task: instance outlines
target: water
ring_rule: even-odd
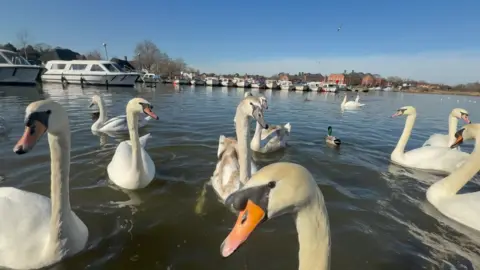
[[[156,89],[83,89],[71,85],[66,91],[55,85],[48,85],[42,92],[32,88],[0,88],[0,111],[11,129],[7,137],[0,137],[0,177],[2,186],[13,186],[49,196],[49,156],[47,141],[44,137],[30,154],[18,156],[11,149],[23,132],[24,111],[29,102],[50,97],[65,106],[69,114],[72,132],[71,197],[73,209],[90,229],[88,245],[85,251],[56,265],[52,269],[297,269],[298,246],[294,224],[291,217],[285,216],[270,221],[256,230],[244,246],[229,258],[223,259],[218,248],[236,220],[235,216],[219,203],[211,187],[207,187],[202,213],[195,213],[196,202],[214,169],[219,135],[234,136],[233,121],[235,108],[245,92],[241,89],[160,86]],[[315,176],[327,203],[332,236],[331,269],[474,269],[480,267],[480,234],[443,217],[425,199],[426,187],[441,177],[418,171],[408,170],[390,164],[389,156],[400,135],[406,118],[389,118],[401,106],[412,105],[417,108],[418,118],[407,149],[419,147],[433,132],[447,132],[447,116],[454,107],[461,107],[469,111],[473,122],[480,118],[479,97],[445,96],[379,92],[361,94],[361,102],[367,104],[361,111],[340,113],[341,96],[332,94],[260,91],[269,99],[269,109],[266,113],[267,123],[278,124],[288,122],[292,124],[291,148],[279,153],[256,157],[259,167],[280,160],[301,163]],[[92,135],[90,127],[93,122],[88,107],[91,95],[103,93],[110,116],[124,114],[128,99],[139,96],[151,101],[160,120],[149,124],[142,134],[149,132],[153,135],[146,148],[156,165],[156,178],[146,189],[128,193],[116,189],[107,183],[106,167],[119,141],[123,139]],[[326,146],[323,140],[328,125],[332,125],[334,134],[343,140],[339,151]],[[136,205],[121,208],[111,203],[132,200]],[[470,191],[479,190],[476,178],[463,190]],[[470,142],[463,149],[470,152],[473,146]]]

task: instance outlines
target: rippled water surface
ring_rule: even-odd
[[[34,100],[49,98],[61,103],[68,110],[72,132],[71,191],[72,207],[89,228],[90,233],[87,250],[56,265],[56,269],[298,269],[298,245],[294,223],[289,215],[268,222],[256,230],[244,246],[229,258],[223,260],[218,249],[236,220],[235,216],[219,202],[210,186],[202,198],[203,187],[214,171],[219,134],[234,136],[233,121],[235,108],[243,96],[244,89],[160,86],[155,89],[82,89],[71,85],[66,91],[55,85],[46,85],[42,91],[34,88],[0,88],[0,115],[4,117],[11,129],[7,136],[0,137],[0,177],[2,186],[12,186],[49,196],[49,155],[47,141],[44,137],[30,154],[18,156],[11,150],[22,134],[25,107]],[[380,92],[361,93],[361,102],[367,104],[361,111],[341,113],[340,108],[341,98],[339,94],[306,93],[260,90],[269,99],[269,109],[266,113],[266,121],[273,124],[290,122],[292,126],[291,146],[283,152],[255,157],[259,167],[281,160],[302,164],[314,175],[326,199],[332,236],[331,269],[475,269],[480,267],[480,234],[441,216],[425,199],[426,188],[441,177],[418,171],[405,169],[390,164],[389,157],[402,131],[405,118],[389,118],[400,106],[413,105],[418,109],[417,121],[407,149],[419,148],[431,133],[447,133],[447,116],[454,107],[467,109],[473,122],[480,119],[480,99],[473,97],[426,95]],[[126,138],[93,135],[89,129],[93,121],[88,107],[91,95],[99,92],[104,96],[110,116],[125,114],[126,102],[137,95],[150,101],[160,118],[140,132],[153,134],[147,145],[147,150],[156,165],[156,178],[145,190],[125,193],[107,182],[106,168],[118,143]],[[333,126],[334,134],[342,139],[343,144],[338,150],[327,147],[323,139],[328,125]],[[462,192],[479,190],[476,177]],[[113,203],[130,200],[131,206],[121,207]],[[201,213],[194,212],[198,201],[203,201]],[[473,146],[470,142],[462,148],[470,152]]]

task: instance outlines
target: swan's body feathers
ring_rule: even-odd
[[[10,187],[0,188],[0,214],[2,218],[0,220],[0,267],[7,267],[15,269],[34,269],[49,265],[60,260],[65,256],[75,254],[84,249],[88,238],[88,230],[86,226],[77,216],[72,210],[67,222],[70,229],[62,233],[67,233],[60,249],[60,254],[52,254],[44,255],[45,248],[48,244],[50,232],[51,202],[49,198],[39,194],[33,193]]]
[[[436,133],[437,134],[432,134],[425,142],[422,146],[423,147],[427,146],[446,147],[450,147],[449,143],[449,139],[448,135],[444,134],[440,134]],[[461,150],[460,145],[453,149],[455,149],[460,151]]]

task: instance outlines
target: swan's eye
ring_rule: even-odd
[[[276,184],[276,182],[275,181],[271,181],[267,184],[268,188],[272,189],[275,188]]]

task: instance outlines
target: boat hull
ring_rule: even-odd
[[[60,83],[64,82],[70,84],[82,84],[83,80],[83,84],[92,85],[99,85],[122,86],[134,86],[136,82],[140,75],[135,73],[131,74],[130,73],[108,74],[86,74],[88,75],[80,74],[65,73],[61,74],[52,74],[47,72],[42,75],[42,81],[49,83]]]
[[[42,67],[36,66],[18,66],[6,65],[4,66],[0,66],[0,85],[36,85],[36,80],[41,71],[42,71]]]

